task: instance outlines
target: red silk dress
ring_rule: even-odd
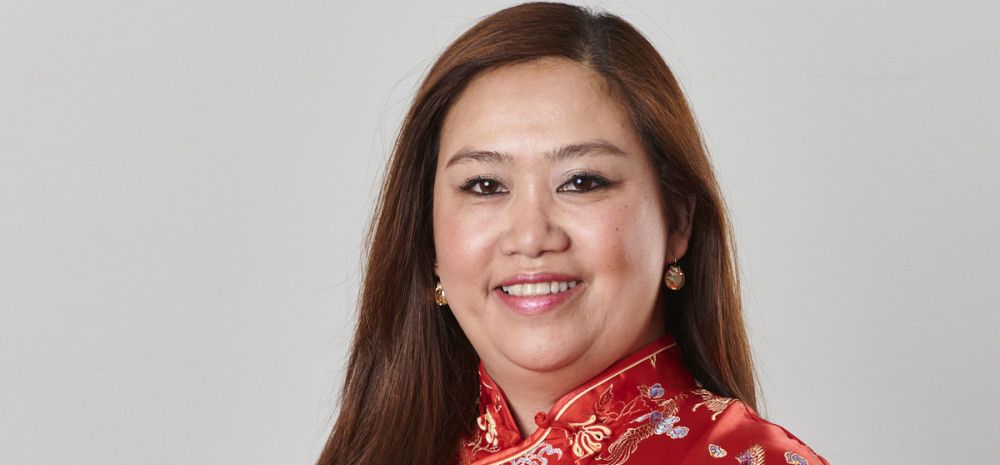
[[[668,335],[614,364],[591,380],[559,399],[549,412],[536,414],[535,421],[539,427],[527,438],[522,438],[509,410],[505,395],[480,365],[480,415],[477,420],[478,432],[464,441],[460,450],[459,464],[466,465],[614,465],[669,464],[673,465],[716,464],[760,465],[765,464],[828,465],[827,461],[786,430],[759,417],[753,409],[736,399],[718,396],[700,387],[686,368],[674,339]]]

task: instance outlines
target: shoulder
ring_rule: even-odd
[[[700,463],[706,458],[733,457],[742,465],[781,464],[806,465],[828,465],[827,461],[785,428],[762,418],[749,406],[736,399],[718,396],[704,389],[691,390],[684,401],[688,421],[691,425],[692,463]]]

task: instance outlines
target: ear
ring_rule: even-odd
[[[684,256],[687,251],[689,241],[692,233],[693,217],[696,206],[696,200],[693,195],[686,198],[686,206],[674,220],[673,224],[669,224],[669,229],[667,241],[667,253],[666,262],[669,264],[679,260]]]

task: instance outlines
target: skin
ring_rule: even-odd
[[[620,359],[664,334],[663,313],[657,310],[665,267],[686,252],[691,223],[668,226],[653,164],[622,103],[607,91],[602,77],[580,63],[560,58],[546,59],[492,69],[476,77],[453,104],[443,122],[434,187],[433,229],[437,256],[436,271],[457,320],[480,357],[488,373],[505,392],[516,422],[525,437],[536,429],[533,419],[536,412],[547,412],[558,399]],[[570,299],[548,311],[527,316],[513,311],[493,293],[502,281],[518,273],[558,272],[579,277],[582,288]],[[622,153],[598,150],[554,160],[545,154],[559,147],[595,141],[611,144]],[[506,156],[484,155],[452,161],[456,153],[470,150],[500,152]]]

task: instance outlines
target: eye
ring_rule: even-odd
[[[606,186],[611,183],[604,177],[592,174],[576,174],[568,181],[559,187],[558,191],[563,192],[586,192]]]
[[[494,179],[483,177],[475,177],[466,181],[459,189],[465,192],[469,192],[474,195],[483,196],[487,196],[505,193],[507,192],[506,187],[498,181]]]

